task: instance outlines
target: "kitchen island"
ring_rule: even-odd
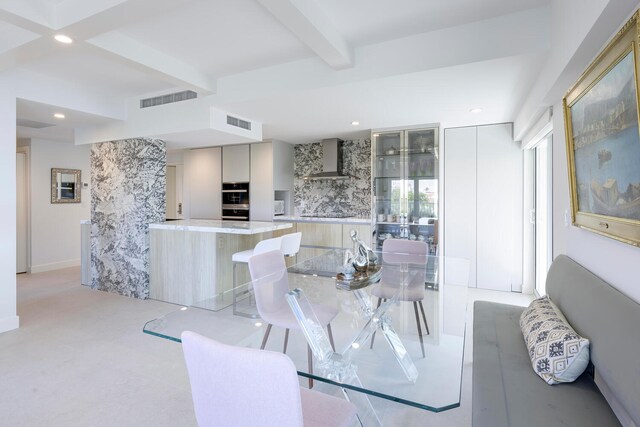
[[[149,298],[187,306],[195,305],[204,308],[210,308],[207,302],[231,289],[233,282],[231,257],[233,253],[252,248],[261,240],[277,236],[292,228],[292,224],[287,222],[230,221],[214,220],[195,220],[191,219],[149,224],[150,247]],[[250,281],[247,268],[238,268],[238,285]]]

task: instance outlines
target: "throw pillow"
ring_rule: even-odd
[[[564,382],[571,382],[578,378],[587,367],[589,360],[589,340],[580,336],[573,330],[557,307],[553,305],[547,296],[533,301],[520,317],[520,325],[527,348],[531,359],[534,372],[549,384],[556,384]]]

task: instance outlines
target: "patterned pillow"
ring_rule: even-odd
[[[556,384],[564,382],[571,382],[578,378],[587,367],[589,360],[589,340],[581,337],[573,330],[557,307],[546,296],[533,301],[520,317],[520,325],[534,370],[547,384]]]

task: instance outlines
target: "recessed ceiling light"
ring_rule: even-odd
[[[54,39],[60,43],[69,44],[73,42],[73,39],[63,34],[58,34],[54,36]]]
[[[356,126],[358,126],[360,124],[359,121],[353,121],[352,120],[351,125]]]
[[[478,113],[482,112],[482,109],[480,108],[474,108],[469,111],[472,113]]]
[[[60,119],[64,119],[65,117],[65,115],[61,113],[55,113],[54,116],[55,118]]]

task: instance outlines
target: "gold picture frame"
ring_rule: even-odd
[[[581,76],[563,98],[563,104],[572,216],[572,224],[605,236],[640,247],[640,120],[638,104],[638,73],[640,66],[638,55],[638,42],[640,38],[638,23],[638,12],[636,12]]]
[[[51,204],[70,203],[81,203],[81,170],[77,169],[73,169],[51,168]]]

